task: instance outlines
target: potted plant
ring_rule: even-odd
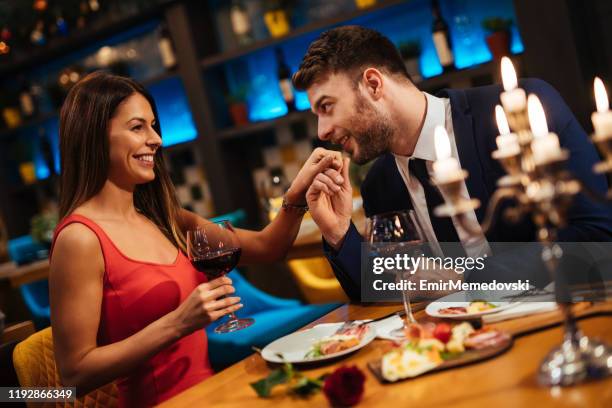
[[[407,70],[413,82],[420,82],[422,79],[420,68],[420,64],[421,46],[420,42],[415,40],[401,42],[398,46],[398,49],[403,60]]]
[[[489,34],[486,38],[486,42],[491,53],[495,60],[501,60],[502,57],[510,54],[510,43],[511,37],[510,32],[510,28],[512,24],[512,20],[499,17],[491,17],[482,21],[482,26]]]
[[[248,87],[244,85],[238,88],[233,92],[226,97],[228,105],[229,112],[232,120],[234,124],[238,126],[247,124],[249,123],[248,116],[248,110],[246,101],[248,92]]]
[[[42,212],[32,217],[30,221],[30,234],[35,242],[42,244],[50,248],[52,241],[54,231],[58,223],[58,214],[51,210],[43,210]]]

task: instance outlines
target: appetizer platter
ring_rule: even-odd
[[[511,347],[513,341],[510,335],[502,331],[488,327],[474,328],[470,322],[455,323],[429,321],[429,322],[408,324],[404,327],[406,340],[399,342],[392,342],[390,347],[381,358],[369,362],[368,366],[375,376],[382,382],[393,382],[415,377],[427,373],[464,365],[487,359],[502,353]]]
[[[294,363],[305,363],[322,361],[339,357],[356,351],[370,343],[376,336],[376,332],[367,325],[361,322],[348,322],[335,324],[317,326],[309,329],[293,333],[278,339],[266,346],[262,351],[261,355],[267,361],[277,363],[287,362]]]

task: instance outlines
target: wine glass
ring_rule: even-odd
[[[396,254],[406,254],[412,257],[418,257],[422,255],[423,234],[413,210],[403,210],[385,213],[372,216],[368,221],[368,233],[367,237],[372,249],[376,252],[377,256],[388,257],[395,257]],[[409,323],[417,323],[412,313],[408,290],[402,290],[402,296],[405,314],[404,328]],[[390,332],[393,337],[405,337],[403,327]],[[403,275],[402,271],[395,270],[397,282],[401,282]]]
[[[221,277],[234,269],[240,259],[241,249],[239,242],[234,230],[229,221],[224,220],[215,222],[208,222],[188,231],[186,239],[188,256],[191,262],[197,270],[204,273],[209,281]],[[243,329],[253,324],[255,319],[249,318],[238,318],[233,312],[228,315],[230,320],[214,328],[216,333],[227,333]]]

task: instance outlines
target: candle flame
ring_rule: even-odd
[[[436,126],[434,133],[434,137],[435,149],[437,160],[442,160],[450,158],[451,154],[450,142],[449,137],[444,127],[440,126]]]
[[[496,119],[497,125],[501,136],[502,135],[508,134],[511,132],[510,131],[507,119],[503,109],[501,105],[496,105],[495,109]]]
[[[518,87],[516,71],[512,62],[508,57],[502,57],[501,64],[502,83],[505,91],[510,91]]]
[[[609,111],[609,102],[607,94],[604,83],[599,77],[595,77],[594,84],[594,90],[596,103],[597,111],[601,113]]]
[[[543,107],[538,97],[531,93],[528,97],[528,113],[529,121],[534,137],[542,137],[548,135],[548,128],[546,119]]]

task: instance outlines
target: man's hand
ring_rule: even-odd
[[[324,173],[318,173],[306,194],[306,198],[311,215],[321,231],[325,239],[334,249],[338,250],[342,244],[347,231],[350,225],[352,210],[352,189],[349,177],[349,170],[350,158],[343,159],[342,172],[343,183],[339,185],[337,189],[330,187],[330,182],[329,177]]]
[[[296,205],[306,204],[305,193],[319,174],[323,174],[327,176],[325,181],[330,182],[329,188],[334,189],[338,188],[344,181],[340,172],[342,165],[342,157],[340,152],[320,148],[316,148],[302,167],[286,193],[286,198],[288,203]]]

